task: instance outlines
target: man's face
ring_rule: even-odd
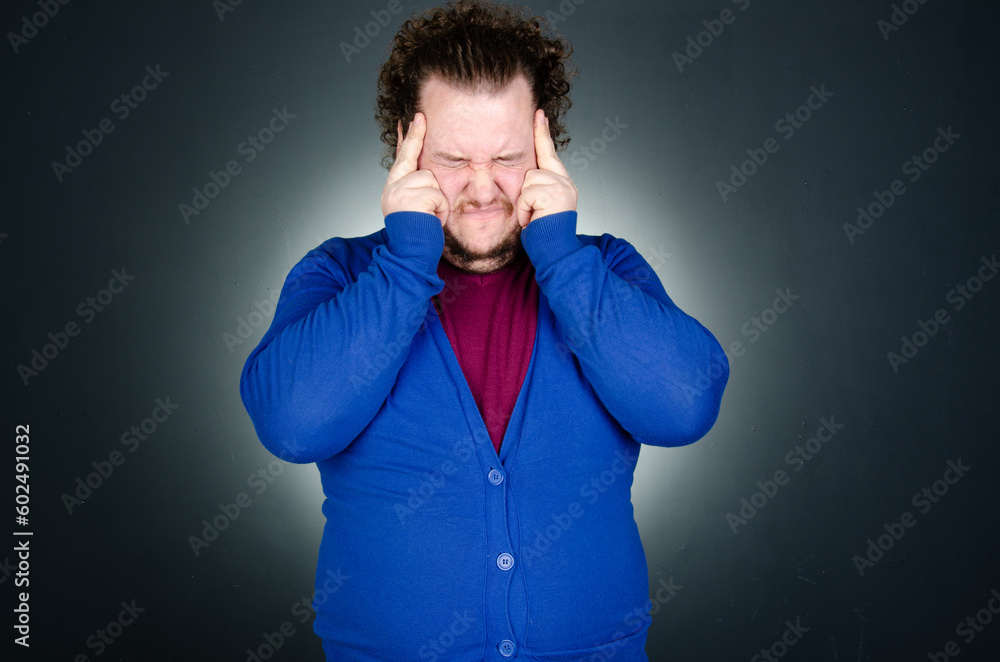
[[[486,273],[500,268],[513,259],[520,247],[520,231],[515,208],[526,172],[537,167],[534,144],[533,119],[535,110],[529,84],[525,76],[518,76],[499,94],[469,93],[432,76],[420,91],[420,111],[426,115],[426,133],[417,168],[432,172],[449,204],[450,212],[444,224],[445,245],[443,255],[451,264],[468,271]],[[400,123],[397,146],[403,142],[403,128]]]

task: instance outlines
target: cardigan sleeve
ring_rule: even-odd
[[[576,234],[577,212],[569,211],[536,218],[521,233],[522,243],[536,269],[536,279],[557,320],[563,339],[562,356],[567,360],[578,359],[581,370],[610,414],[639,442],[658,446],[677,446],[691,443],[703,437],[716,421],[729,374],[729,362],[715,337],[697,321],[679,309],[670,299],[653,270],[629,242],[604,234],[595,245],[585,245]]]
[[[330,240],[307,254],[290,272],[284,283],[270,328],[246,360],[240,379],[240,396],[263,445],[273,454],[289,462],[308,463],[325,459],[343,450],[369,424],[389,393],[414,337],[424,320],[432,297],[445,287],[436,270],[445,243],[440,221],[433,215],[414,212],[396,212],[385,217],[386,242],[373,248],[367,269],[352,276],[350,260],[359,260],[342,239]]]

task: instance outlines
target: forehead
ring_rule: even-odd
[[[531,91],[526,77],[519,75],[505,88],[499,92],[471,91],[450,84],[437,77],[429,78],[420,91],[420,110],[427,116],[427,131],[424,143],[424,151],[439,151],[468,158],[491,158],[506,150],[521,150],[532,143],[534,106]]]

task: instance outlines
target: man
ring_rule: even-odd
[[[564,41],[543,36],[541,25],[508,8],[463,0],[403,24],[380,75],[379,120],[395,157],[381,199],[385,228],[364,237],[330,239],[306,255],[288,275],[271,327],[245,363],[240,394],[264,446],[292,463],[317,462],[324,491],[326,522],[317,571],[314,627],[330,660],[643,660],[649,613],[647,567],[629,497],[640,443],[672,447],[702,438],[715,421],[730,368],[714,336],[673,304],[646,261],[623,239],[575,234],[577,190],[556,153],[560,116],[568,107]]]

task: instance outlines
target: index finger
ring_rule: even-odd
[[[554,172],[565,177],[570,175],[563,164],[556,154],[555,146],[550,133],[548,119],[543,109],[538,109],[535,116],[534,131],[536,159],[538,169]]]
[[[415,113],[414,119],[410,126],[404,139],[400,145],[398,154],[389,174],[389,181],[393,182],[417,170],[418,158],[422,150],[423,142],[426,131],[426,125],[425,118],[422,113]]]

